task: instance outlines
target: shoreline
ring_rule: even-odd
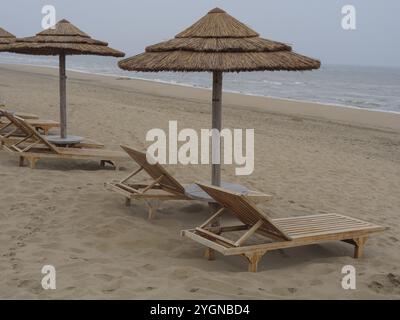
[[[224,90],[225,93],[230,93],[253,97],[262,97],[270,99],[289,101],[303,103],[311,103],[329,106],[347,108],[353,109],[387,113],[400,115],[400,111],[385,110],[381,110],[372,108],[364,108],[356,106],[321,101],[317,101],[296,99],[286,98],[275,96],[270,96],[259,94],[252,93],[248,93],[232,90]],[[114,73],[104,73],[94,72],[82,70],[71,68],[65,68],[69,72],[74,72],[78,73],[95,75],[109,77],[116,77],[121,79],[119,80],[124,80],[125,77],[127,81],[128,80],[137,80],[178,86],[185,87],[208,90],[211,90],[211,86],[209,87],[204,87],[191,84],[187,83],[179,83],[171,81],[162,80],[158,79],[148,79],[140,77],[121,75]],[[12,63],[0,62],[0,65],[22,66],[43,68],[58,69],[58,66],[42,65],[38,64],[20,63]]]
[[[265,112],[326,121],[381,130],[388,130],[400,132],[400,112],[369,109],[364,109],[359,107],[290,99],[286,98],[280,98],[223,90],[223,107],[231,106],[245,109],[250,108],[254,111]],[[134,86],[127,86],[135,88],[137,83],[141,90],[169,97],[172,90],[174,98],[181,98],[185,99],[189,97],[199,100],[209,101],[209,95],[212,93],[210,88],[197,87],[189,84],[182,84],[170,83],[166,81],[145,79],[139,77],[123,76],[115,74],[105,74],[73,69],[67,69],[69,76],[97,78],[105,78],[124,84],[123,82],[133,82]],[[0,63],[0,68],[7,68],[16,70],[29,72],[31,70],[46,72],[59,70],[57,66],[47,66],[24,64]]]

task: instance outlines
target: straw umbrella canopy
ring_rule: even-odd
[[[16,37],[12,34],[0,27],[0,52],[7,49],[9,44],[13,43],[16,39]]]
[[[7,50],[8,46],[16,40],[16,37],[12,34],[0,27],[0,52],[5,51]],[[2,104],[1,97],[0,98],[0,105]]]
[[[193,25],[177,35],[173,39],[147,47],[145,53],[120,61],[118,66],[125,70],[148,72],[170,71],[185,72],[213,72],[212,105],[212,128],[221,131],[221,117],[222,89],[223,72],[264,71],[299,71],[316,69],[320,68],[320,61],[295,53],[289,45],[261,38],[259,34],[219,8],[215,8]],[[217,186],[221,184],[220,164],[212,164],[212,184]],[[213,152],[220,152],[220,146],[213,145]]]
[[[44,55],[59,56],[60,84],[60,112],[61,138],[65,139],[67,135],[66,96],[66,55],[96,55],[103,56],[124,57],[124,53],[108,47],[108,43],[93,39],[87,34],[82,31],[65,19],[60,21],[53,27],[45,30],[32,37],[17,39],[14,44],[9,45],[6,51],[17,53],[33,55]]]

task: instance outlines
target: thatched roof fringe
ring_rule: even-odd
[[[90,38],[78,36],[44,36],[39,36],[30,37],[22,38],[17,38],[16,41],[18,43],[75,43],[94,44],[103,46],[107,46],[108,44],[109,43]]]
[[[32,43],[27,46],[26,47],[26,43],[17,43],[9,46],[10,48],[6,51],[21,53],[21,54],[38,55],[52,55],[54,56],[63,53],[67,55],[91,55],[108,56],[121,57],[125,55],[119,51],[113,49],[106,46],[93,45],[89,44],[77,43]]]
[[[228,52],[220,53],[180,51],[171,51],[169,52],[148,52],[123,60],[119,62],[119,67],[123,69],[129,69],[126,67],[133,63],[135,71],[150,72],[170,71],[189,72],[211,72],[215,71],[230,72],[253,71],[300,71],[320,68],[320,62],[291,51],[269,52]]]

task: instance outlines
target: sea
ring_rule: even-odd
[[[300,101],[308,101],[341,106],[374,110],[379,111],[400,113],[400,68],[364,66],[336,65],[323,64],[319,70],[298,72],[256,72],[228,73],[224,74],[224,90],[243,94],[288,99]],[[193,87],[211,88],[212,78],[210,73],[180,73],[168,72],[150,73],[130,72],[119,69],[115,58],[91,56],[72,56],[67,58],[67,69],[73,71],[153,81]],[[44,66],[58,68],[58,57],[51,57],[20,55],[5,53],[0,53],[0,64],[17,64],[37,66]]]

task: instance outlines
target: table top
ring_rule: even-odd
[[[61,136],[57,135],[50,135],[45,138],[50,142],[56,145],[61,145],[59,146],[66,145],[72,145],[81,143],[84,139],[83,137],[77,136],[69,135],[65,138],[61,138]]]
[[[192,184],[186,187],[185,188],[185,194],[189,197],[193,199],[207,201],[211,202],[215,202],[207,193],[196,184]],[[223,188],[233,192],[245,195],[249,193],[249,189],[241,185],[225,182],[221,182],[221,188]]]

